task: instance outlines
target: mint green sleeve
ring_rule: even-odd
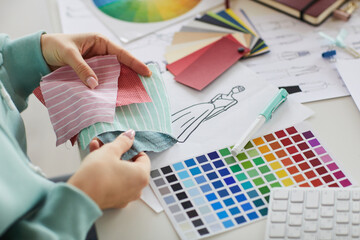
[[[40,37],[45,32],[38,32],[15,40],[11,40],[4,34],[0,35],[0,52],[2,56],[3,65],[6,70],[7,77],[2,79],[5,87],[20,112],[24,110],[27,106],[27,99],[34,89],[39,85],[41,77],[51,72],[42,55]]]
[[[39,240],[56,239],[61,239],[76,240],[85,238],[88,231],[97,218],[101,216],[102,212],[92,199],[76,188],[66,183],[53,183],[34,172],[29,166],[25,155],[6,135],[4,129],[0,128],[0,140],[2,143],[0,146],[0,190],[1,194],[0,201],[0,238],[9,239],[35,239]]]
[[[0,98],[0,227],[0,239],[66,239],[73,240],[84,239],[92,224],[101,216],[102,212],[94,201],[81,191],[74,187],[65,183],[54,183],[36,173],[30,166],[29,160],[26,154],[26,147],[21,142],[26,138],[23,123],[19,112],[11,107],[14,103],[20,112],[27,107],[27,98],[38,85],[41,77],[49,72],[48,67],[42,56],[40,44],[41,32],[16,40],[12,41],[5,34],[0,34],[0,87],[1,91]],[[3,85],[6,90],[6,94],[3,93]],[[11,99],[4,97],[10,95]]]

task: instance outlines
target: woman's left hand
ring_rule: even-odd
[[[72,67],[84,84],[93,89],[98,85],[98,79],[95,73],[87,64],[84,59],[90,58],[94,56],[103,55],[116,55],[119,62],[129,67],[139,74],[146,76],[150,76],[151,72],[146,65],[134,57],[128,52],[119,46],[112,42],[102,35],[94,33],[88,33],[84,34],[43,34],[41,38],[41,46],[44,59],[50,67],[51,71],[65,65],[69,65]]]

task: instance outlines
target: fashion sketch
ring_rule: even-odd
[[[171,115],[173,128],[175,131],[175,135],[180,143],[185,142],[189,137],[202,123],[211,119],[226,111],[238,103],[234,95],[244,91],[246,87],[240,86],[235,86],[227,93],[219,93],[208,102],[199,103],[194,105],[189,106]]]

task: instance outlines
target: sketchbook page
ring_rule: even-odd
[[[283,14],[278,14],[272,10],[273,14],[265,14],[255,17],[249,16],[265,41],[269,47],[270,53],[257,58],[247,59],[245,64],[267,81],[275,86],[287,88],[298,102],[310,102],[350,95],[337,72],[334,62],[321,57],[322,53],[332,49],[329,41],[321,37],[318,33],[321,31],[334,38],[339,34],[340,29],[344,28],[348,33],[344,41],[356,50],[360,51],[360,41],[359,43],[360,29],[359,25],[360,17],[359,12],[355,12],[348,22],[341,21],[330,18],[320,26],[315,28],[305,23],[299,21]],[[340,48],[335,48],[336,52],[336,59],[352,59],[353,57]]]
[[[359,79],[360,73],[360,59],[351,59],[349,60],[340,60],[336,63],[337,69],[339,73],[346,85],[353,99],[359,110],[360,110],[360,83]]]
[[[248,128],[258,115],[265,107],[277,92],[278,88],[269,84],[262,80],[248,68],[241,63],[236,63],[216,80],[201,92],[175,82],[171,74],[166,74],[165,81],[170,99],[173,133],[178,138],[180,142],[168,150],[158,154],[151,154],[152,164],[153,169],[176,162],[189,156],[223,146],[228,146],[236,143],[244,131]],[[302,121],[314,114],[310,109],[290,99],[287,100],[276,112],[271,120],[264,125],[257,134],[262,134],[274,130],[283,128]]]

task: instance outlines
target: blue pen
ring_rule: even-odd
[[[287,99],[288,93],[284,88],[280,89],[276,95],[270,102],[267,106],[258,116],[252,124],[243,135],[242,137],[235,145],[232,149],[231,152],[234,156],[236,156],[241,152],[245,145],[249,142],[251,138],[258,130],[264,123],[271,119],[272,115],[279,106]]]

